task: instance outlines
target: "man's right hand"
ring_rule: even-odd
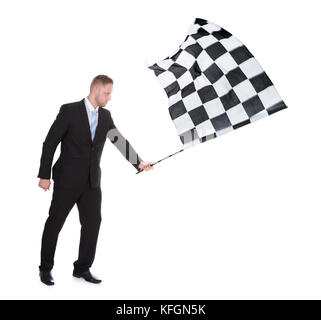
[[[39,187],[43,189],[45,191],[49,190],[51,182],[50,183],[50,179],[40,179],[39,182]]]

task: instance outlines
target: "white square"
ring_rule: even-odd
[[[211,121],[210,120],[206,120],[195,127],[197,131],[199,137],[201,138],[209,135],[214,133],[215,132],[215,128],[213,126]]]
[[[210,81],[208,80],[206,76],[203,76],[202,74],[194,80],[194,83],[196,90],[199,90],[204,87],[210,85],[212,85]]]
[[[203,104],[204,107],[210,119],[211,119],[224,113],[225,113],[225,110],[223,105],[220,99],[218,98],[215,99],[210,101]]]
[[[203,50],[197,58],[196,60],[202,72],[204,72],[208,67],[214,63],[213,59],[208,55],[206,51]]]
[[[208,23],[210,24],[203,25],[202,28],[210,33],[213,32],[221,30],[221,27],[213,23]]]
[[[261,100],[263,104],[265,109],[266,109],[274,105],[282,100],[280,96],[276,90],[274,86],[269,86],[269,87],[258,93],[258,95]]]
[[[239,65],[240,68],[247,77],[247,78],[251,78],[263,72],[264,71],[260,65],[256,60],[255,58],[251,58],[247,60]]]
[[[232,57],[230,53],[228,53],[228,52],[224,54],[217,59],[216,58],[215,62],[222,71],[226,74],[230,71],[236,68],[238,65]]]
[[[248,120],[249,118],[242,105],[240,103],[232,108],[226,111],[226,113],[229,119],[233,126],[234,125],[240,123],[243,121]]]
[[[197,40],[197,41],[202,48],[205,49],[209,46],[216,42],[218,42],[218,41],[214,36],[210,35],[207,35],[202,37],[198,39]]]
[[[193,79],[190,73],[191,72],[185,72],[181,77],[177,79],[177,81],[181,89],[182,89],[186,86],[192,82],[193,82]]]
[[[188,69],[190,69],[194,63],[195,61],[195,57],[188,53],[187,51],[183,50],[178,57],[176,61],[177,64],[179,64],[184,67]]]
[[[168,71],[166,71],[158,75],[158,78],[160,82],[163,87],[164,88],[165,88],[169,85],[176,81],[176,79],[174,75],[170,72]]]
[[[240,101],[243,102],[247,100],[256,95],[257,95],[257,93],[251,83],[248,79],[246,79],[237,85],[233,87],[233,89]]]
[[[229,92],[232,88],[232,87],[229,82],[225,76],[224,74],[218,81],[213,84],[213,86],[215,90],[219,97],[223,96],[224,95]]]
[[[176,103],[180,100],[182,100],[181,93],[181,91],[178,92],[174,95],[170,96],[168,100],[169,103],[169,107],[170,106]]]
[[[180,47],[182,49],[184,49],[190,45],[195,44],[196,42],[196,41],[193,37],[189,36],[188,37],[186,40],[186,41],[183,42]]]
[[[191,129],[195,127],[188,113],[186,113],[181,116],[173,120],[174,123],[176,127],[178,134],[180,134]]]
[[[185,107],[187,111],[190,111],[202,105],[202,101],[200,99],[199,94],[198,96],[197,92],[193,92],[193,93],[189,95],[182,99]]]
[[[243,45],[242,42],[233,36],[231,36],[231,37],[220,40],[220,42],[228,51],[232,51],[234,49]]]
[[[188,33],[191,35],[192,34],[198,33],[197,32],[200,27],[200,25],[196,24],[194,24],[190,26],[189,29]]]
[[[170,66],[174,64],[174,61],[171,59],[167,59],[163,60],[159,62],[157,62],[157,66],[158,65],[162,68],[166,70],[167,70],[171,67]]]

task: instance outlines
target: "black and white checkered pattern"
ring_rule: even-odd
[[[275,88],[272,82],[260,65],[244,44],[223,28],[207,20],[196,18],[194,24],[190,26],[189,33],[177,52],[161,61],[148,67],[155,72],[169,99],[169,113],[175,125],[181,140],[185,148],[208,140],[281,110],[287,108]]]

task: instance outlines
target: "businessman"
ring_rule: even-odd
[[[48,217],[44,227],[41,245],[41,260],[39,268],[40,280],[47,285],[53,285],[54,281],[51,272],[54,265],[54,257],[59,234],[69,213],[76,203],[78,208],[81,227],[81,232],[78,259],[74,262],[73,277],[81,278],[92,283],[101,283],[89,270],[94,260],[101,219],[101,205],[102,195],[100,187],[101,175],[100,160],[107,136],[126,159],[133,165],[135,169],[147,171],[153,168],[153,164],[149,162],[144,162],[135,151],[131,145],[118,130],[113,121],[110,111],[105,108],[112,95],[113,80],[105,75],[98,75],[91,82],[89,95],[80,101],[62,105],[58,114],[47,135],[43,144],[38,176],[39,180],[39,187],[46,191],[50,188],[51,168],[54,155],[57,146],[61,141],[61,154],[52,168],[52,178],[54,182],[53,193]]]

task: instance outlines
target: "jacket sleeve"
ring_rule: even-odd
[[[68,129],[68,123],[69,125],[67,110],[64,104],[60,109],[58,114],[55,120],[49,130],[42,147],[42,153],[40,161],[40,165],[39,172],[37,177],[44,179],[50,179],[51,175],[51,168],[54,155],[57,146],[60,142]]]
[[[107,136],[110,140],[117,148],[126,159],[128,161],[133,165],[136,170],[140,170],[138,166],[143,161],[136,152],[129,142],[121,133],[117,128],[115,125],[110,113],[109,110],[107,110],[109,114],[109,119],[111,124],[108,130],[107,135]]]

